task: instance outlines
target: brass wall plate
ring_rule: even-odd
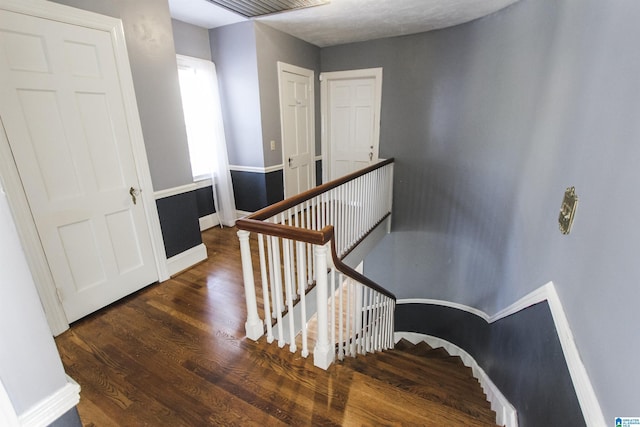
[[[559,219],[559,223],[560,231],[564,234],[569,234],[572,226],[578,202],[578,197],[575,192],[575,187],[570,187],[566,189],[560,210]]]

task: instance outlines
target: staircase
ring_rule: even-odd
[[[256,341],[265,334],[268,343],[276,343],[281,348],[288,344],[291,353],[298,353],[305,358],[312,354],[315,366],[326,369],[336,360],[377,352],[393,348],[395,295],[358,272],[354,267],[363,260],[369,248],[390,229],[393,181],[393,159],[388,159],[270,206],[237,221],[247,313],[245,328],[247,337]],[[312,316],[317,316],[317,330],[312,340],[309,336],[308,323]]]
[[[345,359],[343,365],[367,377],[369,387],[376,389],[377,393],[371,393],[370,396],[385,396],[374,404],[382,415],[393,409],[403,412],[403,424],[412,425],[444,426],[448,425],[463,426],[496,426],[496,413],[492,411],[479,383],[473,376],[470,368],[463,365],[461,358],[451,356],[442,348],[433,349],[423,341],[415,345],[403,339],[396,343],[394,349],[354,359]],[[363,389],[361,399],[369,399],[369,394]],[[385,424],[384,419],[379,422]]]

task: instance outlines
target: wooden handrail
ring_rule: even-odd
[[[237,229],[318,245],[324,245],[330,242],[332,260],[337,270],[346,276],[396,301],[395,295],[342,262],[337,253],[334,236],[334,225],[328,225],[320,230],[314,230],[282,224],[278,224],[263,221],[341,185],[382,167],[395,162],[392,158],[329,182],[287,199],[269,206],[236,221]]]
[[[247,218],[238,219],[236,223],[237,228],[247,231],[298,241],[319,245],[323,245],[330,241],[334,233],[334,227],[329,225],[320,230],[313,230],[281,224],[278,224]]]
[[[337,270],[356,281],[396,301],[396,296],[392,293],[350,267],[339,258],[335,245],[334,232],[334,227],[329,225],[318,231],[285,225],[271,223],[245,218],[237,221],[242,223],[242,229],[248,231],[312,244],[323,245],[330,242],[332,260]]]
[[[341,185],[382,167],[394,162],[394,158],[390,158],[365,168],[324,184],[318,186],[292,197],[266,207],[244,218],[244,219],[265,220],[285,211],[290,208],[315,197]],[[239,225],[238,228],[243,229]]]
[[[375,291],[384,295],[391,299],[395,302],[397,299],[395,295],[389,291],[355,270],[347,265],[338,257],[335,245],[335,239],[331,239],[331,251],[333,263],[338,271],[356,281],[374,290]]]

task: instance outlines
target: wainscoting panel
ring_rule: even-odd
[[[167,259],[202,244],[198,216],[198,209],[195,191],[188,191],[188,192],[177,194],[162,198],[156,200],[165,247]]]
[[[249,212],[254,212],[284,199],[283,178],[283,170],[278,170],[264,173],[260,172],[251,172],[242,170],[231,170],[231,174],[233,185],[237,210]]]

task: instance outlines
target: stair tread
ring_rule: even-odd
[[[474,399],[483,403],[489,405],[478,381],[471,375],[467,371],[468,367],[463,371],[450,364],[445,364],[440,361],[435,361],[427,359],[423,360],[418,357],[405,353],[391,350],[359,358],[365,361],[370,361],[375,369],[381,364],[386,364],[393,367],[394,374],[406,381],[413,381],[417,383],[421,381],[428,381],[428,384],[435,383],[444,388],[451,387],[452,389],[469,388],[473,387],[478,393]],[[396,369],[401,366],[404,369]]]
[[[413,360],[416,364],[430,370],[435,369],[439,372],[445,372],[464,381],[468,379],[476,380],[473,376],[472,370],[463,364],[461,359],[456,356],[449,360],[442,358],[431,358],[418,356],[402,351],[394,351],[383,352],[382,354],[386,354],[386,357],[405,357]]]
[[[463,396],[457,396],[461,399],[486,408],[490,408],[490,404],[487,400],[482,388],[475,378],[465,377],[456,377],[452,372],[438,370],[437,367],[427,367],[416,365],[414,361],[404,361],[400,359],[389,358],[380,360],[381,363],[386,363],[392,366],[403,366],[406,372],[394,372],[403,381],[419,385],[424,384],[437,387],[455,395],[460,392],[464,392]],[[384,366],[377,365],[376,368],[384,369]]]
[[[414,362],[409,358],[403,363],[397,362],[391,363],[373,355],[350,360],[350,365],[353,369],[378,379],[393,386],[415,394],[426,400],[439,403],[474,416],[485,421],[495,422],[495,414],[491,409],[479,386],[469,381],[454,387],[449,384],[445,384],[431,377],[417,376],[407,378],[406,371]]]
[[[450,407],[445,410],[442,406],[409,391],[400,389],[368,375],[355,372],[354,379],[362,375],[366,377],[366,381],[362,381],[362,387],[349,394],[349,402],[361,399],[376,399],[375,406],[381,408],[380,413],[391,411],[399,411],[403,412],[402,418],[412,425],[433,425],[428,423],[437,415],[451,422],[451,425],[462,425],[472,427],[489,426],[495,426],[495,416],[492,420],[480,419],[462,410]],[[387,420],[379,419],[378,424],[387,424]]]

